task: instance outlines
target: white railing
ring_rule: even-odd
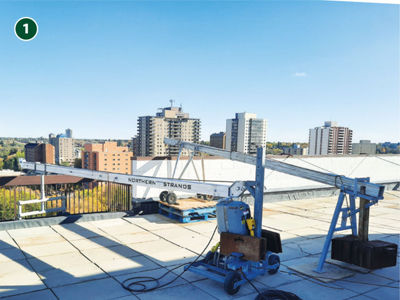
[[[18,217],[21,221],[22,217],[23,217],[48,213],[60,211],[65,211],[65,201],[66,197],[64,196],[59,196],[55,197],[40,199],[29,200],[19,201],[18,204]],[[26,212],[22,212],[23,205],[31,204],[35,204],[36,203],[41,203],[41,210],[32,211]],[[61,207],[59,207],[48,209],[45,208],[45,203],[48,201],[52,201],[54,200],[62,200],[62,204]]]
[[[37,199],[29,200],[18,201],[18,218],[20,221],[23,217],[48,213],[60,211],[65,211],[66,204],[65,203],[66,198],[65,196],[61,196],[46,198],[45,196],[45,192],[44,175],[42,175],[41,178],[41,199]],[[31,204],[35,204],[37,203],[41,203],[41,209],[39,210],[26,212],[22,212],[23,205]],[[45,203],[48,201],[52,201],[55,200],[62,200],[62,203],[61,207],[59,207],[48,209],[44,208],[46,207]]]

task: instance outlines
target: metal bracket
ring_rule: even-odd
[[[362,194],[362,188],[360,193],[354,191],[358,191],[358,186],[357,188],[359,182],[369,182],[369,178],[355,178],[354,181],[354,189],[349,191],[342,185],[340,188],[340,192],[335,210],[333,215],[328,233],[326,237],[322,252],[320,256],[319,262],[317,267],[316,272],[321,273],[323,272],[323,266],[325,262],[333,236],[335,231],[341,231],[351,229],[352,231],[352,235],[357,236],[357,220],[356,216],[360,211],[373,205],[383,198],[379,196],[375,197],[366,196]],[[356,209],[355,201],[357,197],[364,199],[371,200],[363,207]],[[349,195],[350,200],[349,207],[343,208],[343,203],[346,195]],[[337,221],[341,213],[342,218],[340,227],[336,227]],[[350,225],[347,225],[347,220],[350,216]]]

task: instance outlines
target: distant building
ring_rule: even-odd
[[[69,129],[69,128],[65,130],[66,136],[68,138],[72,138],[72,129]]]
[[[138,118],[137,151],[136,156],[177,156],[179,151],[179,146],[169,146],[164,143],[164,138],[172,138],[189,142],[198,143],[200,139],[200,120],[196,118],[190,118],[188,113],[184,113],[181,107],[173,107],[172,102],[170,107],[163,108],[154,116],[143,116]],[[188,154],[188,150],[183,150],[182,152],[183,156]]]
[[[138,137],[136,136],[134,137],[132,137],[132,151],[134,156],[138,156],[136,155],[139,151],[138,150]]]
[[[72,138],[67,136],[67,131],[68,130],[70,131],[69,132],[72,137],[72,130],[68,129],[67,129],[66,132],[65,134],[58,134],[56,137],[53,133],[49,134],[49,141],[55,148],[55,161],[58,165],[64,162],[70,163],[74,162],[75,157],[74,148],[74,143]]]
[[[342,154],[352,154],[352,130],[346,127],[339,127],[336,122],[326,121],[324,126],[315,128],[309,130],[309,155],[319,155]]]
[[[87,169],[112,172],[114,173],[131,174],[131,159],[133,156],[132,152],[129,151],[128,147],[121,147],[117,146],[117,142],[108,142],[108,141],[103,144],[85,144],[81,155],[82,159],[82,168]]]
[[[226,137],[225,132],[220,132],[218,133],[214,133],[210,135],[210,146],[222,149],[225,149],[226,147]]]
[[[30,143],[26,144],[24,148],[25,148],[25,160],[30,162],[34,162],[38,161],[38,158],[36,148],[39,144],[37,143]]]
[[[81,148],[76,148],[78,147],[74,148],[74,155],[75,159],[81,159],[81,152],[82,154]]]
[[[372,155],[376,154],[377,146],[377,144],[373,143],[372,144],[370,140],[360,140],[360,142],[358,143],[353,143],[352,146],[352,153],[355,154],[367,154]]]
[[[296,144],[293,144],[291,147],[285,146],[282,147],[283,153],[283,154],[288,155],[308,155],[308,148],[301,148],[300,145]]]
[[[266,146],[267,120],[263,119],[257,118],[256,114],[250,113],[236,113],[234,119],[226,119],[226,150],[231,151],[240,152],[250,154],[256,154],[257,150],[256,151],[257,147]]]
[[[54,146],[51,145],[51,144],[29,143],[25,145],[25,160],[28,161],[33,162],[37,162],[53,164],[55,163],[55,151]]]

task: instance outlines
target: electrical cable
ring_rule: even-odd
[[[337,174],[329,170],[319,166],[303,159],[298,157],[293,157],[303,162],[313,166],[320,169],[335,175]]]
[[[316,279],[311,278],[305,275],[303,275],[299,273],[289,272],[281,270],[280,271],[280,272],[289,274],[290,275],[294,275],[311,282],[319,285],[323,287],[328,288],[340,290],[345,290],[343,289],[345,288],[336,286],[332,286],[325,284],[324,284],[320,282]],[[332,279],[327,277],[322,277],[318,276],[319,278]]]
[[[378,156],[373,156],[375,157],[382,160],[395,165],[400,166],[400,164],[393,162]]]
[[[179,265],[171,269],[166,272],[160,277],[156,278],[149,276],[137,276],[128,278],[124,280],[121,284],[123,288],[131,292],[147,292],[152,291],[156,289],[164,287],[172,283],[182,276],[194,263],[198,261],[198,260],[204,253],[210,244],[215,234],[218,227],[216,226],[212,234],[210,239],[205,247],[202,251],[196,258],[194,261],[182,264]],[[159,281],[172,271],[189,264],[189,268],[185,269],[178,275],[173,279],[161,285]],[[151,282],[155,283],[153,287],[148,287],[145,283],[149,283]],[[135,288],[135,286],[140,287],[142,288]]]
[[[272,170],[269,174],[266,175],[268,176],[265,176],[265,180],[266,179],[273,174],[276,170]],[[282,160],[282,162],[285,162],[289,157],[293,157],[292,155],[288,154],[287,157]],[[271,158],[268,158],[275,161],[278,161],[279,163],[279,160]]]
[[[342,278],[344,279],[340,279],[340,281],[345,281],[351,283],[363,284],[367,285],[371,285],[381,287],[385,287],[397,289],[398,287],[391,286],[389,285],[372,283],[370,282],[364,282],[346,279],[347,278]],[[295,275],[307,280],[308,280],[311,282],[319,284],[325,287],[336,289],[344,289],[340,287],[335,287],[321,284],[321,283],[315,281],[310,278],[305,276],[298,273],[283,271],[281,270],[280,272],[286,273],[291,275]],[[333,278],[329,277],[318,276],[318,278],[325,279],[331,279]]]
[[[240,271],[241,273],[248,283],[255,289],[258,294],[255,300],[301,300],[301,298],[294,294],[293,293],[281,290],[277,290],[271,289],[261,292],[259,290],[247,277],[241,269]]]
[[[358,167],[369,157],[368,155],[366,156],[353,168],[347,176],[349,177],[353,174],[356,169],[358,169]]]

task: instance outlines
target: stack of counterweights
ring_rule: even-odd
[[[398,245],[396,244],[378,240],[368,241],[362,241],[357,236],[349,235],[348,236],[340,237],[332,239],[332,244],[331,259],[337,260],[352,264],[369,269],[377,269],[386,267],[395,266],[396,264]]]

